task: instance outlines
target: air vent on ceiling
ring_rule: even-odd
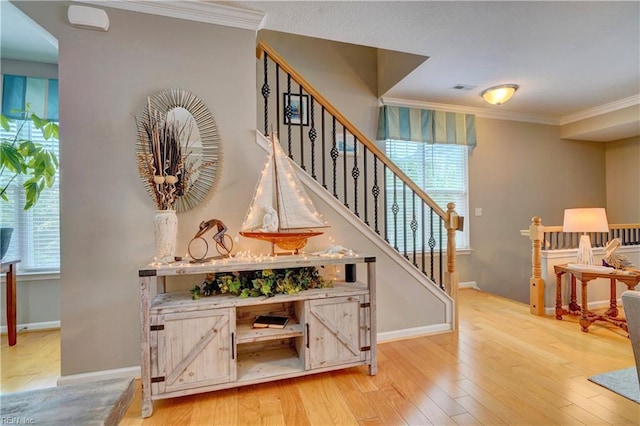
[[[472,85],[464,84],[463,84],[460,83],[453,86],[452,89],[459,90],[469,91],[477,87]]]

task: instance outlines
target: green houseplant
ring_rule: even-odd
[[[56,154],[42,145],[21,137],[21,132],[28,121],[32,121],[35,128],[41,130],[45,140],[59,137],[59,128],[57,123],[40,118],[28,108],[22,112],[25,118],[18,121],[16,134],[12,138],[2,137],[0,141],[0,196],[5,202],[9,202],[8,190],[11,184],[17,177],[22,175],[27,178],[22,184],[25,194],[25,200],[24,211],[35,206],[43,190],[52,186],[55,181],[55,175],[58,168],[58,160]],[[0,257],[4,257],[9,244],[12,228],[1,228],[1,245]],[[0,124],[6,132],[10,131],[11,124],[17,121],[0,114]]]
[[[190,290],[193,300],[197,300],[202,296],[210,296],[216,294],[234,294],[241,298],[265,296],[271,297],[277,294],[296,294],[301,291],[314,288],[331,287],[332,282],[323,278],[316,267],[299,267],[301,268],[270,269],[217,274],[211,273],[207,274],[204,282]]]

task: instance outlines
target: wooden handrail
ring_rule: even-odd
[[[256,49],[256,57],[260,59],[265,51],[271,59],[278,64],[281,69],[285,72],[320,104],[324,107],[326,111],[333,115],[340,124],[356,137],[358,141],[365,145],[369,151],[379,158],[384,165],[401,179],[416,195],[445,221],[447,228],[452,225],[447,222],[448,214],[434,201],[411,179],[387,157],[385,153],[378,148],[376,144],[372,142],[317,90],[280,56],[272,47],[262,40],[258,42]]]

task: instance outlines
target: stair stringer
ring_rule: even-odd
[[[398,330],[383,331],[378,333],[378,341],[397,339],[421,335],[441,333],[454,330],[453,320],[454,316],[455,302],[447,293],[442,290],[431,280],[421,272],[357,216],[337,199],[329,194],[325,188],[294,162],[292,162],[300,180],[310,192],[324,202],[340,216],[351,225],[353,229],[369,240],[392,262],[409,275],[418,284],[444,306],[444,313],[442,322],[430,324],[425,326],[412,327]],[[260,131],[256,129],[256,142],[265,152],[269,152],[269,140]],[[381,259],[376,260],[380,266]]]

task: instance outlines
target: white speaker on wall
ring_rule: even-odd
[[[69,22],[73,27],[85,29],[104,31],[108,31],[110,22],[107,14],[104,10],[86,6],[74,5],[70,5],[68,9],[68,18]]]

